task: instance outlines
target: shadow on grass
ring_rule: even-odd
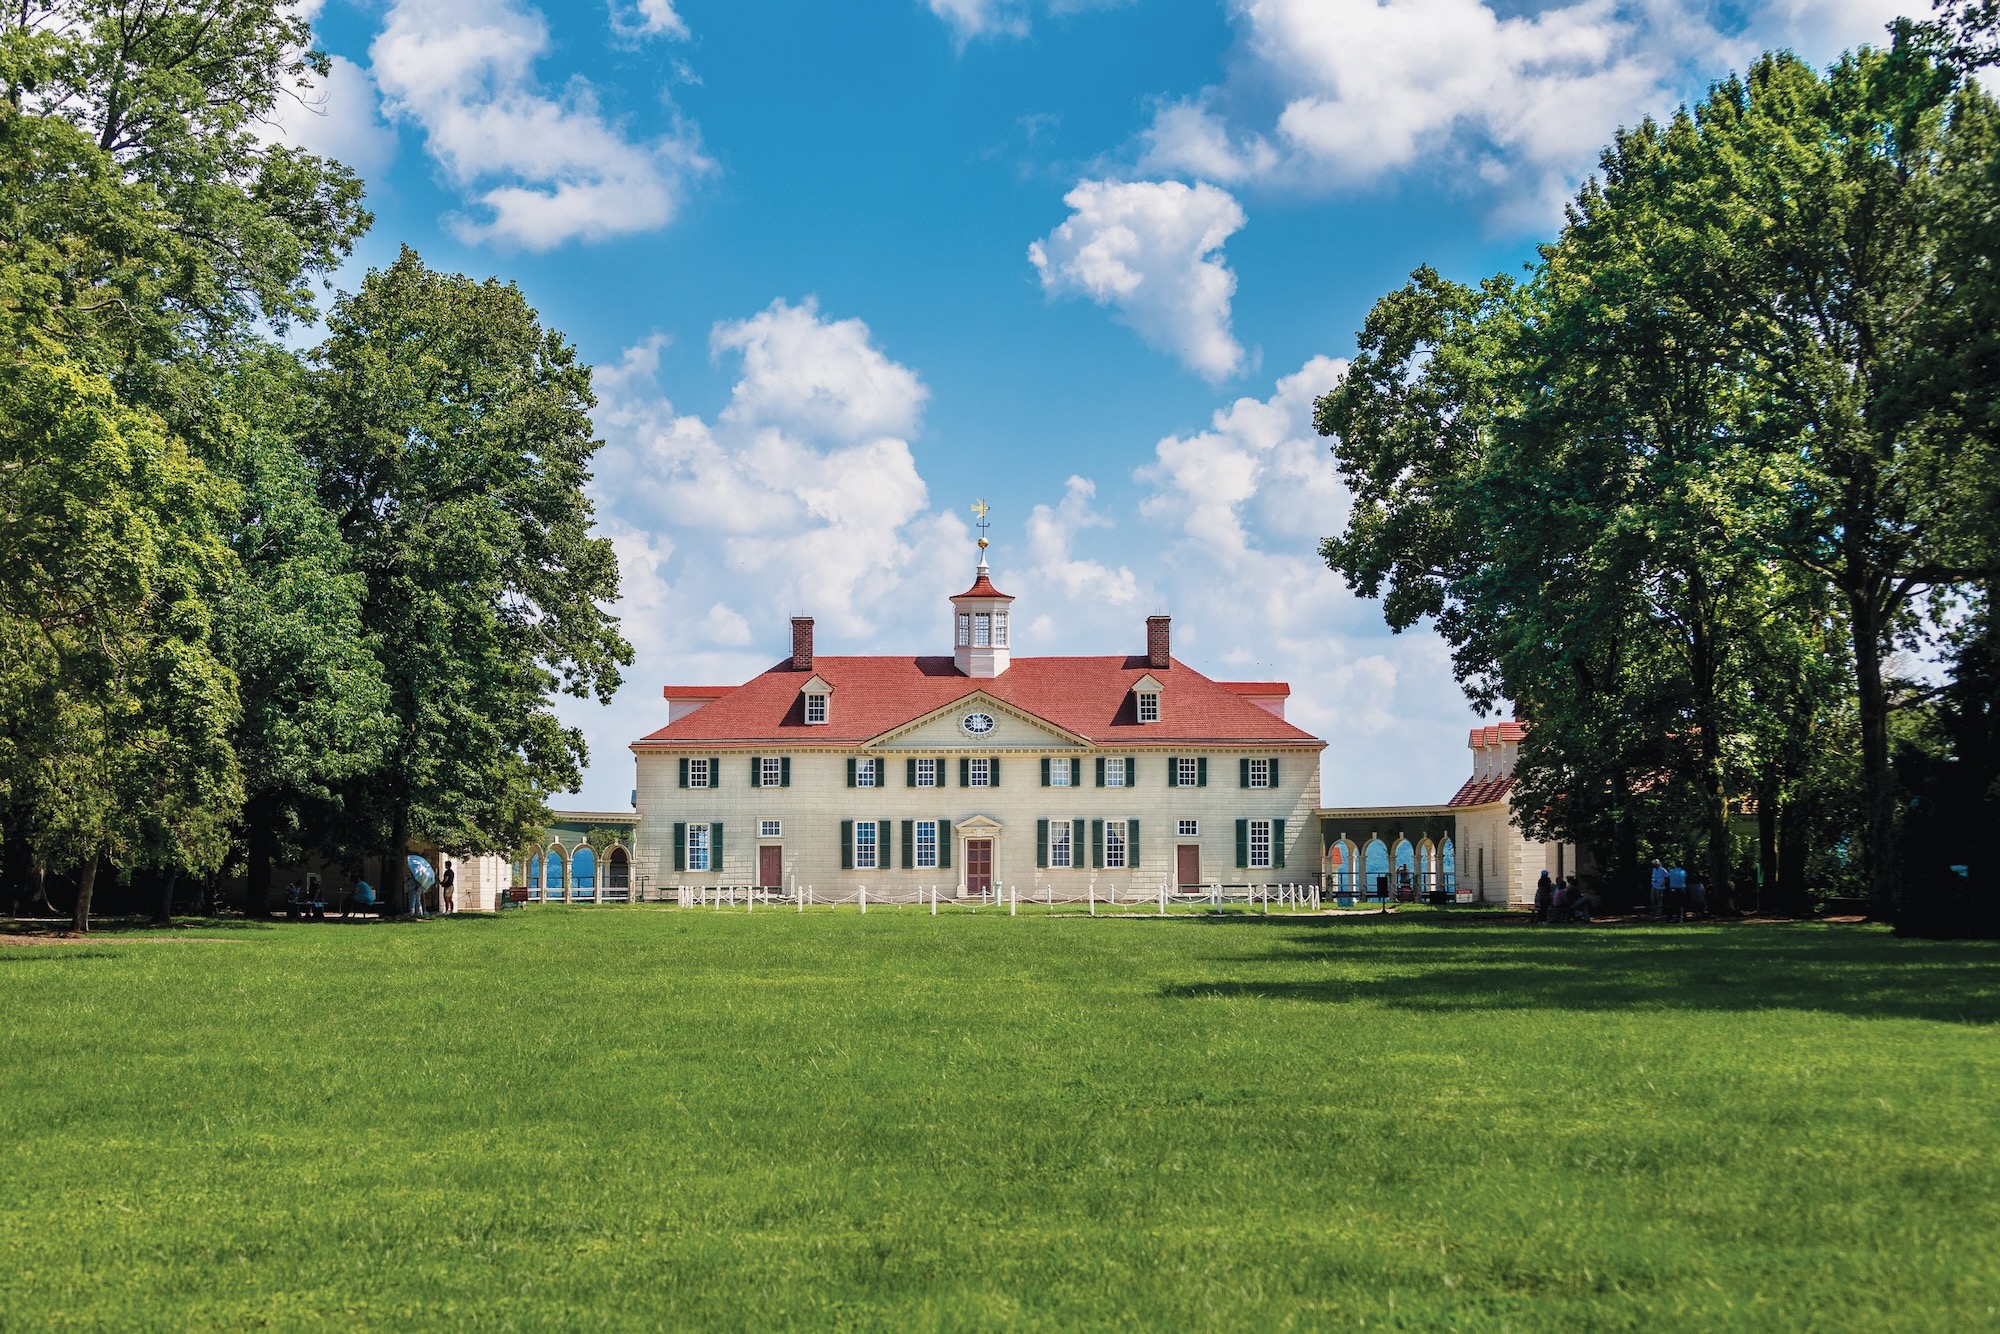
[[[127,957],[124,951],[89,948],[78,949],[74,948],[54,949],[29,948],[25,949],[9,949],[0,953],[0,966],[37,962],[67,962],[90,959],[115,959]]]
[[[1249,964],[1263,975],[1170,985],[1161,993],[1174,998],[1247,997],[1315,1003],[1379,1005],[1443,1014],[1494,1008],[1594,1011],[1637,1009],[1739,1011],[1794,1009],[1873,1018],[1902,1018],[1984,1025],[2000,1023],[2000,943],[1903,940],[1879,930],[1765,923],[1620,930],[1520,926],[1432,915],[1408,919],[1206,919],[1209,928],[1265,932],[1274,948]],[[1340,965],[1336,976],[1323,975],[1327,964]]]

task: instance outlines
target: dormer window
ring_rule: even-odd
[[[956,643],[957,647],[968,647],[971,643],[971,635],[972,615],[968,613],[959,613],[956,618],[957,626]]]
[[[803,699],[803,721],[808,725],[823,725],[829,721],[829,700],[831,688],[821,677],[816,676],[802,687],[801,692]]]
[[[1160,698],[1161,684],[1148,673],[1132,686],[1137,721],[1142,724],[1158,723],[1161,717]]]
[[[993,614],[993,636],[992,643],[994,647],[1008,647],[1008,613],[1004,611],[998,611]]]
[[[973,647],[991,647],[991,617],[988,613],[980,612],[973,615]]]

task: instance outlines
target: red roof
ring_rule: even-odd
[[[1262,682],[1220,681],[1215,683],[1239,695],[1261,697],[1288,697],[1291,692],[1287,682]]]
[[[960,598],[969,597],[984,597],[1010,601],[1015,600],[1012,596],[1002,593],[991,583],[987,567],[983,564],[977,568],[977,577],[973,585],[964,592],[956,596]]]
[[[1141,745],[1190,740],[1323,746],[1319,739],[1271,714],[1235,691],[1177,662],[1152,674],[1162,685],[1159,723],[1138,723],[1130,688],[1150,671],[1145,655],[1127,656],[1018,658],[998,677],[977,680],[960,674],[950,657],[816,657],[810,673],[793,670],[788,659],[634,744],[726,746],[736,743],[852,744],[866,741],[981,691],[1018,709],[1102,745]],[[806,726],[799,688],[815,674],[833,688],[828,723]]]
[[[1458,791],[1446,804],[1450,807],[1465,807],[1483,805],[1504,799],[1514,784],[1514,778],[1510,775],[1481,779],[1476,777],[1467,780]]]
[[[670,700],[679,699],[692,699],[715,700],[736,688],[731,686],[684,686],[668,685],[663,688],[663,697]]]

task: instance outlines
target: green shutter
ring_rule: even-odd
[[[1041,868],[1047,868],[1049,863],[1049,820],[1040,818],[1037,822],[1037,840],[1036,867]]]
[[[1208,761],[1206,757],[1199,757],[1197,761],[1197,787],[1206,787],[1208,779]]]
[[[710,824],[711,870],[719,872],[724,871],[724,825],[718,822]]]
[[[877,820],[876,825],[878,852],[877,868],[886,870],[894,867],[893,824],[889,820]]]
[[[749,759],[750,769],[750,787],[755,788],[761,788],[761,757],[753,756]]]
[[[1000,786],[1001,776],[1001,760],[997,757],[989,759],[989,786],[996,788]]]
[[[912,820],[901,821],[902,859],[901,864],[904,869],[914,868],[915,835],[914,831],[916,822]]]
[[[969,787],[969,758],[961,756],[959,768],[959,784],[961,788]]]
[[[937,826],[938,865],[941,870],[951,868],[952,829],[949,821],[939,820]]]
[[[1104,787],[1106,783],[1106,759],[1098,756],[1095,763],[1095,772],[1096,786],[1100,788]]]
[[[1128,855],[1128,868],[1135,869],[1140,868],[1140,821],[1135,818],[1127,821]]]
[[[1272,823],[1272,861],[1274,869],[1281,869],[1285,864],[1286,859],[1285,848],[1285,819],[1274,819]]]
[[[906,787],[915,788],[917,781],[917,760],[913,758],[906,758]]]
[[[1125,781],[1128,788],[1138,787],[1138,765],[1136,756],[1128,756],[1126,760]]]
[[[1071,787],[1081,787],[1082,764],[1080,758],[1074,758],[1069,759]]]
[[[1104,865],[1104,823],[1102,819],[1091,820],[1091,836],[1092,866],[1101,869]]]
[[[1178,776],[1177,757],[1170,756],[1167,760],[1168,768],[1168,787],[1174,788],[1179,786]]]
[[[1046,788],[1051,786],[1051,758],[1043,757],[1040,761],[1041,785]]]
[[[719,756],[712,756],[709,760],[709,788],[719,788],[721,784],[720,776],[721,772]]]
[[[673,867],[676,872],[685,871],[686,849],[686,830],[687,826],[685,822],[676,822],[673,826]]]
[[[689,758],[684,756],[679,759],[679,787],[685,789],[689,787],[689,778],[690,762]]]
[[[780,763],[780,787],[789,787],[791,779],[791,761],[790,757],[783,757]]]
[[[1239,762],[1239,787],[1247,789],[1250,785],[1250,762],[1248,758],[1241,758]]]
[[[1270,787],[1274,788],[1280,787],[1279,766],[1279,757],[1272,757],[1269,761],[1268,779]]]
[[[857,758],[849,757],[846,761],[846,787],[851,788],[857,787]]]
[[[1249,863],[1249,820],[1239,818],[1235,823],[1236,849],[1236,867],[1245,869]]]
[[[1086,837],[1086,821],[1080,818],[1072,820],[1071,869],[1082,867],[1085,853]]]
[[[854,821],[844,819],[841,823],[841,869],[852,870],[854,861],[854,839],[853,835]]]

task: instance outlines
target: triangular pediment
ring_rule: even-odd
[[[1134,682],[1131,688],[1134,692],[1145,693],[1157,693],[1163,691],[1163,686],[1155,677],[1148,673]]]
[[[804,694],[821,693],[831,694],[833,690],[833,686],[816,673],[800,686],[800,693]]]
[[[984,691],[976,691],[885,732],[864,743],[869,749],[925,752],[1089,749],[1092,744],[1084,737]],[[965,725],[973,715],[983,715],[993,721],[990,730],[975,733]]]

